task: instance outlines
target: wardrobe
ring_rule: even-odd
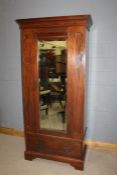
[[[19,25],[21,33],[21,53],[22,75],[22,87],[23,101],[24,119],[25,141],[25,160],[31,160],[37,158],[41,158],[63,162],[68,163],[75,167],[77,169],[83,170],[86,151],[85,138],[87,129],[86,122],[86,114],[84,115],[85,110],[86,88],[86,70],[88,47],[88,35],[92,22],[91,15],[73,15],[69,16],[46,17],[42,18],[20,19],[16,20]]]

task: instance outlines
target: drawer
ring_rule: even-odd
[[[80,142],[76,140],[65,138],[55,137],[49,136],[41,135],[38,137],[28,137],[26,143],[27,141],[27,149],[31,151],[40,152],[48,154],[58,155],[72,157],[77,158],[81,157],[82,150],[82,146],[81,142]]]

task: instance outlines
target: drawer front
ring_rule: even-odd
[[[73,139],[69,139],[57,137],[45,136],[41,136],[39,137],[29,137],[26,139],[27,145],[27,149],[31,151],[40,152],[48,154],[51,154],[58,155],[71,157],[78,158],[82,156],[81,154],[82,152],[82,146],[81,142],[75,140],[75,142]]]

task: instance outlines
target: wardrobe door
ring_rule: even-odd
[[[54,33],[55,36],[53,38],[53,33],[50,35],[46,30],[44,34],[42,34],[38,33],[38,70],[39,98],[39,132],[42,133],[48,132],[52,134],[57,133],[66,134],[67,132],[67,123],[68,119],[67,114],[67,60],[68,62],[67,54],[68,50],[67,49],[67,37],[62,33],[61,32],[61,36],[59,32]]]

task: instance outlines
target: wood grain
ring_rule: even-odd
[[[84,134],[85,136],[84,127],[84,110],[85,88],[85,73],[86,43],[86,31],[91,27],[92,21],[90,15],[76,15],[74,16],[51,17],[45,18],[27,19],[15,20],[19,25],[21,29],[21,36],[22,58],[22,85],[23,93],[24,115],[25,136],[26,144],[25,158],[31,160],[34,158],[39,157],[71,163],[75,168],[83,169],[85,148],[84,143]],[[38,53],[38,49],[37,45],[39,40],[46,40],[50,41],[57,40],[67,40],[67,131],[65,132],[42,130],[39,123],[40,121],[39,102],[40,104],[38,82],[39,68],[37,60]]]
[[[88,148],[95,149],[99,149],[104,151],[108,151],[117,152],[117,144],[115,143],[111,143],[99,141],[87,140],[85,140],[85,145],[89,146],[88,147]],[[15,129],[16,128],[12,128],[0,127],[0,133],[8,135],[20,137],[24,137],[24,131]]]

